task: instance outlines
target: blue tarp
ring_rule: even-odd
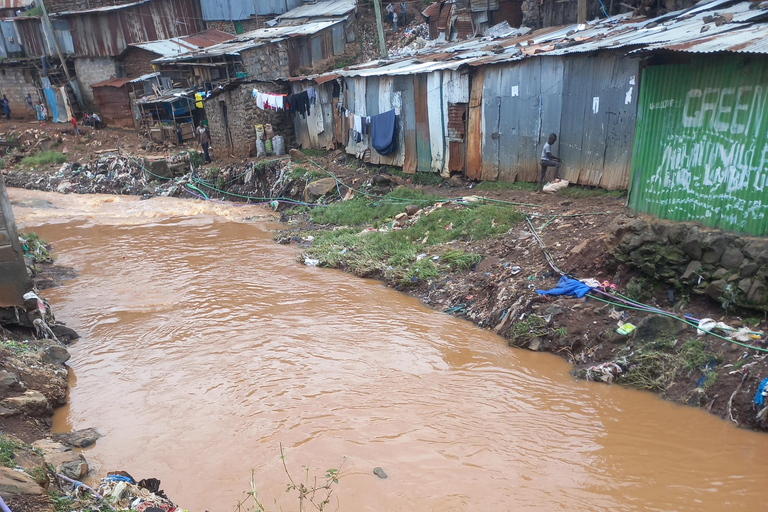
[[[590,291],[590,287],[580,281],[564,276],[558,281],[558,284],[556,288],[549,290],[536,290],[536,292],[542,295],[574,295],[579,298],[583,297],[585,295]]]

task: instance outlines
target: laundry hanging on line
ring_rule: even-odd
[[[258,91],[255,87],[252,91],[252,95],[256,102],[257,107],[263,110],[272,110],[274,111],[287,109],[286,102],[286,95],[282,94],[267,93]]]

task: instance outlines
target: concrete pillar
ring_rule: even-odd
[[[23,256],[23,251],[17,233],[13,214],[2,175],[0,172],[0,307],[17,306],[23,305],[23,296],[31,287]]]

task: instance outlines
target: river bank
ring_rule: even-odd
[[[655,271],[642,273],[643,260],[633,265],[628,256],[644,251],[643,247],[628,250],[624,238],[630,226],[648,222],[625,211],[623,194],[572,186],[557,195],[536,195],[528,184],[476,183],[403,173],[361,165],[338,152],[292,152],[292,157],[201,168],[167,180],[152,179],[141,164],[120,156],[140,181],[127,187],[120,173],[79,172],[71,168],[41,175],[39,171],[8,171],[10,185],[69,193],[95,191],[233,200],[269,204],[292,226],[275,237],[279,243],[297,242],[307,248],[303,257],[312,263],[380,280],[419,299],[428,306],[467,319],[504,337],[512,346],[555,353],[574,364],[580,378],[621,384],[652,392],[670,400],[702,408],[742,427],[765,430],[768,424],[754,400],[763,377],[768,374],[764,331],[768,325],[763,311],[741,307],[754,280],[748,278],[742,301],[720,302],[721,289],[711,292],[708,281],[696,288],[674,275],[666,282]],[[562,273],[581,279],[590,278],[608,287],[584,299],[542,296],[534,290],[555,288]],[[713,319],[734,329],[701,336],[686,315],[696,319]],[[740,328],[751,331],[739,341],[725,339]],[[638,328],[628,335],[618,334],[617,329],[626,322]],[[745,277],[727,272],[728,283],[741,284]],[[641,245],[655,242],[652,236],[637,233]],[[726,271],[712,268],[713,280]],[[752,273],[761,277],[758,258]],[[381,249],[395,239],[399,247]]]
[[[291,472],[306,464],[315,475],[346,458],[338,488],[341,510],[393,510],[407,502],[420,509],[503,509],[513,495],[519,510],[566,508],[580,512],[622,504],[624,509],[720,510],[738,496],[740,505],[763,502],[764,438],[692,409],[677,407],[647,394],[572,379],[567,362],[532,350],[512,350],[493,332],[427,308],[415,299],[372,280],[295,263],[297,247],[269,243],[279,226],[263,207],[163,198],[45,193],[11,189],[17,221],[54,244],[61,264],[77,268],[78,278],[45,291],[61,317],[80,330],[84,338],[71,345],[73,377],[68,405],[54,416],[54,431],[63,432],[94,426],[104,435],[85,453],[96,476],[116,468],[161,479],[168,494],[191,510],[219,510],[242,494],[254,467],[260,495],[280,499],[285,510],[290,504],[278,446],[283,443]],[[48,209],[17,205],[46,200]],[[382,466],[389,478],[382,481],[371,469]],[[711,492],[715,480],[724,483]]]

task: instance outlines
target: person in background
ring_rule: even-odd
[[[398,26],[398,14],[395,12],[394,11],[392,15],[393,25],[393,31],[396,32],[397,32]]]
[[[388,18],[391,23],[393,22],[394,8],[390,2],[386,7],[387,18]]]
[[[42,125],[45,125],[45,123],[47,119],[47,108],[45,104],[41,102],[40,104],[41,108],[42,120]]]
[[[42,105],[40,100],[39,99],[36,103],[35,108],[38,122],[42,125],[45,121],[45,118],[43,112],[43,105]]]
[[[35,111],[35,109],[32,98],[30,93],[27,93],[25,98],[28,110],[31,111]]]
[[[73,126],[74,135],[79,136],[81,135],[79,130],[75,116],[73,115],[71,119],[71,122]]]
[[[401,13],[399,19],[401,25],[404,29],[407,25],[407,17],[405,4],[404,2],[400,4],[401,6]]]
[[[557,179],[561,161],[560,158],[554,156],[551,151],[551,145],[555,143],[557,139],[557,134],[551,133],[548,138],[548,139],[543,148],[541,156],[541,168],[540,177],[538,183],[538,193],[542,193],[543,183],[548,167],[555,167],[555,175],[553,179]]]
[[[6,120],[10,120],[10,115],[11,111],[10,109],[9,102],[5,94],[2,96],[2,100],[0,100],[0,104],[2,105],[3,113],[6,119]]]
[[[210,142],[210,137],[207,129],[201,121],[197,130],[198,144],[202,147],[204,155],[204,159],[205,163],[211,163],[211,159],[208,150]]]

